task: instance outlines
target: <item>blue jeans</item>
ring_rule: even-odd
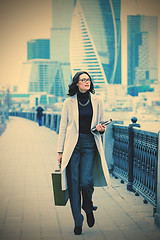
[[[83,222],[83,216],[81,213],[81,192],[83,201],[82,204],[82,208],[86,213],[90,213],[91,212],[93,208],[92,195],[94,190],[93,185],[93,166],[95,154],[97,149],[96,146],[94,138],[95,137],[91,134],[79,134],[79,136],[77,144],[73,152],[66,170],[67,176],[67,180],[70,202],[71,208],[75,224],[75,226],[81,226]]]
[[[39,116],[37,117],[39,126],[42,126],[42,116]]]

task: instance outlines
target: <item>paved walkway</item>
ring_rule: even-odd
[[[79,236],[73,235],[73,223],[69,203],[64,207],[55,207],[53,201],[51,178],[51,171],[56,168],[57,164],[56,145],[57,147],[57,137],[56,133],[45,127],[39,127],[37,123],[24,119],[11,117],[7,124],[7,128],[0,138],[0,240],[70,240],[74,239],[93,240],[135,240],[139,239],[144,240],[160,240],[160,231],[154,225],[154,218],[152,217],[153,209],[150,204],[143,204],[143,198],[137,197],[133,193],[126,190],[126,184],[121,184],[119,179],[114,179],[111,175],[112,187],[108,188],[96,188],[94,194],[94,204],[98,206],[98,210],[95,212],[96,224],[92,229],[88,228],[85,220],[83,226],[83,234]]]

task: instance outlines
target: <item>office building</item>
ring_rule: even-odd
[[[150,87],[151,84],[158,79],[158,53],[157,55],[158,47],[158,18],[155,16],[131,15],[127,18],[128,28],[128,37],[127,41],[128,45],[127,49],[128,55],[127,53],[128,60],[127,58],[128,68],[128,93],[134,96],[138,96],[138,92],[153,91],[153,88]]]
[[[33,39],[28,41],[27,42],[27,60],[36,59],[50,59],[50,40],[48,39]]]
[[[67,93],[68,87],[68,86],[71,82],[71,78],[72,78],[71,74],[70,65],[70,33],[72,17],[74,6],[74,0],[65,0],[67,1],[61,0],[52,0],[52,25],[51,29],[50,48],[50,54],[51,60],[59,63],[61,67],[62,75],[62,79],[64,83],[65,88],[64,95]]]
[[[27,42],[27,61],[22,64],[22,68],[19,87],[17,92],[30,93],[35,93],[37,92],[42,93],[51,94],[57,97],[59,97],[63,96],[64,92],[64,83],[62,80],[62,76],[60,64],[56,62],[50,60],[50,40],[48,39],[35,39]]]
[[[44,92],[48,94],[52,94],[57,97],[59,97],[63,96],[64,90],[64,84],[62,80],[62,76],[60,64],[50,60],[45,60],[35,59],[28,61],[24,62],[22,66],[21,79],[18,90],[20,92],[27,93],[27,92],[31,93],[40,92]]]

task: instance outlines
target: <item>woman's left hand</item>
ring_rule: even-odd
[[[104,130],[105,132],[106,126],[99,124],[96,126],[96,128],[98,132],[102,132],[103,134]]]

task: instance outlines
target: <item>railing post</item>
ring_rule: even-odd
[[[59,134],[59,130],[60,126],[61,115],[59,114],[57,114],[57,122],[56,129],[56,133]]]
[[[49,119],[49,114],[47,113],[46,112],[46,117],[45,126],[48,127],[48,119],[49,121],[48,117]]]
[[[129,138],[128,155],[128,179],[127,190],[132,191],[133,191],[133,186],[132,188],[133,182],[133,170],[134,154],[134,138],[133,127],[140,127],[140,124],[135,123],[137,122],[137,118],[135,117],[134,117],[131,119],[132,123],[133,124],[129,124]]]
[[[160,130],[158,133],[158,159],[157,174],[157,205],[156,212],[154,216],[154,221],[158,228],[160,228]]]
[[[55,113],[51,114],[51,120],[50,129],[53,130],[54,126],[54,114]]]

